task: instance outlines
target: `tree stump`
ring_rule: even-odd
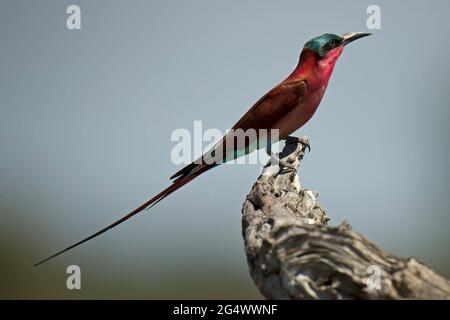
[[[268,299],[450,299],[450,281],[437,274],[427,265],[414,258],[400,258],[384,251],[355,231],[345,222],[336,227],[327,225],[329,218],[318,201],[318,192],[301,187],[297,171],[309,145],[308,137],[296,138],[291,137],[286,140],[285,147],[278,157],[272,157],[253,186],[243,205],[242,228],[247,258],[251,276],[264,297]]]

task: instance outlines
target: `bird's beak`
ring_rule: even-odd
[[[342,46],[344,46],[353,41],[367,36],[372,35],[372,33],[358,32],[351,32],[343,34],[342,33],[341,37],[343,40],[341,43]]]

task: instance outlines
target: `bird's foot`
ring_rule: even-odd
[[[299,142],[303,145],[304,149],[304,150],[308,149],[308,152],[312,151],[311,150],[310,142],[308,137],[307,136],[297,137],[292,136],[288,136],[285,140],[286,140],[286,143],[293,142]]]

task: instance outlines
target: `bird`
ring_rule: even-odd
[[[297,66],[286,78],[263,96],[248,110],[232,128],[221,140],[200,158],[186,166],[170,177],[173,183],[135,209],[106,227],[38,262],[34,266],[40,265],[106,232],[146,209],[150,208],[203,173],[223,163],[240,157],[262,148],[270,149],[271,145],[278,141],[287,139],[289,135],[309,121],[316,111],[322,99],[337,61],[346,46],[355,40],[371,35],[371,33],[361,32],[350,32],[339,35],[327,33],[311,39],[305,43],[301,51]],[[238,139],[236,132],[244,133],[249,130],[262,131],[267,129],[267,134],[257,134],[248,139]],[[270,140],[268,132],[277,131],[276,141]],[[241,141],[234,144],[228,142],[236,140]]]

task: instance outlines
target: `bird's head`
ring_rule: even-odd
[[[299,63],[297,67],[294,71],[288,78],[290,80],[292,77],[299,78],[311,77],[311,74],[317,75],[321,75],[323,79],[328,80],[332,72],[336,62],[346,45],[357,39],[371,35],[370,33],[358,32],[351,32],[340,35],[330,34],[324,34],[310,40],[305,44],[300,56]]]
[[[304,45],[304,49],[309,50],[315,53],[321,59],[331,56],[336,56],[336,58],[339,56],[345,46],[349,43],[355,40],[371,35],[371,33],[357,32],[351,32],[340,35],[330,34],[324,34],[314,38],[310,40]]]

